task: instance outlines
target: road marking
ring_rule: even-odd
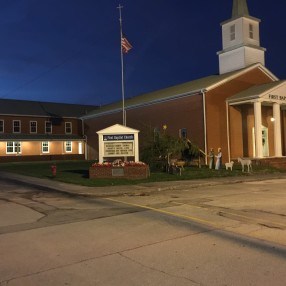
[[[157,209],[152,207],[147,206],[138,204],[128,203],[128,202],[115,199],[111,198],[104,198],[107,200],[119,203],[125,204],[131,206],[139,207],[145,209],[150,210],[161,213],[166,214],[173,216],[182,218],[198,222],[207,224],[213,226],[217,228],[218,226],[218,224],[212,222],[207,220],[201,219],[197,217],[190,216],[178,213],[175,213],[161,209]]]
[[[249,220],[251,221],[250,223],[256,222],[267,227],[267,224],[270,228],[272,226],[281,228],[285,229],[286,228],[286,224],[281,223],[277,222],[274,222],[270,220],[257,218],[236,213],[235,211],[233,212],[229,211],[227,212],[224,210],[220,210],[219,213],[223,214],[223,217],[226,218],[233,220],[235,220],[235,218],[233,219],[232,217],[239,217],[243,219]],[[173,201],[172,203],[179,205],[184,205],[191,206],[206,210],[211,210],[211,208],[204,207],[198,206],[194,206],[189,204],[177,202]]]
[[[203,219],[196,217],[172,212],[143,205],[131,203],[124,201],[116,199],[110,198],[104,198],[107,200],[119,203],[125,204],[131,206],[138,207],[149,210],[169,215],[176,217],[182,218],[205,224],[221,229],[225,229],[222,224],[215,223],[208,220]],[[274,225],[282,227],[284,230],[286,227],[286,225],[282,223],[276,222],[274,223],[268,220],[256,218],[254,218],[247,216],[230,212],[221,211],[226,215],[226,216],[222,216],[228,219],[233,220],[233,218],[227,216],[227,215],[240,217],[249,220],[251,220],[250,224],[256,223],[252,221],[257,221],[257,223],[261,225],[262,224],[266,226],[266,228],[268,224],[269,226]],[[190,206],[191,205],[185,204],[183,204],[178,202],[178,205],[186,205]]]

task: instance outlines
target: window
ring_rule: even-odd
[[[44,141],[43,143],[42,141],[42,153],[49,153],[49,142],[48,141]]]
[[[17,154],[21,153],[21,142],[9,141],[6,144],[6,153],[9,154]]]
[[[20,120],[13,120],[13,133],[20,133],[21,131],[21,124]]]
[[[48,121],[46,121],[45,124],[45,132],[48,133],[52,133],[52,122]]]
[[[231,25],[233,26],[230,26],[230,39],[231,41],[235,40],[235,25]]]
[[[65,122],[65,133],[67,134],[71,134],[72,132],[72,123],[70,122]]]
[[[158,127],[155,127],[153,131],[154,133],[154,142],[157,141],[158,141],[160,135],[160,131]]]
[[[0,120],[0,133],[4,133],[4,120]]]
[[[37,133],[37,121],[30,121],[30,133]]]
[[[186,139],[187,137],[187,129],[185,128],[181,128],[183,129],[179,129],[179,137],[183,139]]]
[[[254,38],[254,32],[253,25],[251,24],[249,24],[249,38],[252,39]]]
[[[72,152],[72,142],[70,141],[66,141],[65,144],[65,151],[68,152]]]

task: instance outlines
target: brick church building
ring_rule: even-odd
[[[142,130],[151,127],[155,129],[166,125],[168,133],[177,136],[185,136],[195,143],[208,155],[210,148],[217,150],[221,146],[224,162],[244,157],[260,160],[266,158],[281,158],[286,155],[286,82],[280,80],[269,70],[265,66],[265,50],[260,44],[259,19],[249,15],[247,0],[233,0],[233,5],[231,18],[221,23],[222,33],[222,50],[217,53],[219,64],[219,74],[209,76],[145,94],[125,100],[125,109],[127,121],[127,126],[141,131],[139,135],[140,141],[144,140]],[[122,103],[117,103],[107,105],[93,111],[83,117],[88,146],[88,159],[98,159],[98,146],[97,131],[117,123],[122,123]]]
[[[1,161],[72,159],[87,159],[94,160],[99,158],[98,131],[105,129],[116,124],[124,124],[122,118],[127,118],[126,126],[135,130],[139,130],[139,140],[140,146],[144,141],[145,131],[150,129],[155,132],[167,126],[166,132],[170,135],[187,138],[200,147],[204,154],[208,154],[211,148],[217,149],[221,147],[223,155],[223,162],[235,160],[240,156],[262,161],[277,160],[281,162],[286,155],[286,81],[279,80],[265,65],[265,50],[260,44],[260,33],[259,28],[260,20],[250,15],[246,0],[233,0],[231,18],[221,23],[222,35],[222,49],[217,53],[219,65],[219,74],[208,76],[174,86],[148,93],[125,100],[125,111],[123,116],[122,101],[100,107],[23,101],[1,99],[0,109],[0,153]]]

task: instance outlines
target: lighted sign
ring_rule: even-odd
[[[106,157],[125,156],[134,156],[134,146],[133,142],[104,142],[104,156]]]
[[[114,135],[103,135],[103,141],[119,141],[134,140],[134,134],[118,134]]]

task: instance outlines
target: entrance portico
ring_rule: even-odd
[[[256,158],[258,159],[268,157],[280,157],[285,156],[285,147],[282,143],[285,137],[285,131],[283,128],[285,119],[286,101],[286,82],[274,82],[262,85],[252,87],[245,91],[239,93],[227,99],[227,107],[230,115],[240,112],[240,116],[229,116],[228,121],[229,129],[242,127],[241,135],[245,137],[242,140],[241,148],[239,148],[239,144],[230,144],[236,140],[233,132],[229,132],[228,141],[229,151],[230,157],[237,157],[235,156]],[[241,120],[241,126],[236,122],[239,117]]]

